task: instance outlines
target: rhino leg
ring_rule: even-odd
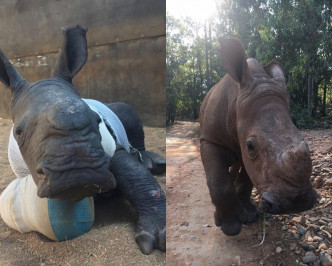
[[[135,209],[138,217],[135,239],[144,254],[149,254],[155,248],[165,251],[166,247],[166,199],[163,191],[157,182],[149,171],[131,155],[125,151],[122,147],[118,146],[114,155],[111,159],[110,166],[110,170],[114,175],[117,183],[117,187],[123,195]]]
[[[251,201],[251,194],[253,186],[253,185],[244,167],[241,167],[241,169],[236,178],[235,185],[237,193],[238,196],[242,204],[242,205],[245,209],[247,218],[245,222],[246,223],[250,223],[258,219],[259,215],[258,209],[257,208]]]
[[[214,216],[216,225],[221,227],[221,230],[227,235],[237,235],[241,230],[242,224],[247,221],[247,213],[240,200],[233,183],[232,177],[228,169],[236,160],[236,159],[232,152],[229,150],[202,139],[200,148],[201,152],[201,155],[207,178],[207,183],[212,201],[216,208]]]
[[[129,105],[125,103],[119,102],[107,104],[107,105],[118,117],[122,123],[124,127],[130,144],[141,153],[144,166],[148,169],[154,174],[160,174],[166,172],[166,160],[160,156],[154,153],[145,150],[144,133],[142,122],[135,110]]]

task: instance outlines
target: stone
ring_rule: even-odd
[[[319,219],[318,222],[320,225],[325,225],[328,223],[322,219]]]
[[[303,225],[307,224],[306,223],[306,220],[304,216],[300,216],[296,217],[293,217],[292,220],[294,222],[299,223]]]
[[[309,236],[306,238],[308,242],[313,242],[313,238],[310,236]]]
[[[276,246],[281,247],[283,249],[287,248],[286,247],[286,246],[284,242],[285,241],[277,241],[275,242]]]
[[[319,228],[320,227],[314,224],[308,223],[307,226],[307,233],[308,231],[312,232],[316,232],[320,230]]]
[[[317,259],[316,255],[313,252],[309,251],[305,253],[305,255],[302,259],[303,262],[307,264],[310,263],[314,263]]]
[[[332,178],[329,178],[325,180],[325,185],[328,186],[332,186]]]
[[[296,249],[297,245],[296,243],[290,243],[289,245],[289,249],[292,251],[294,251]]]
[[[295,251],[295,254],[300,255],[301,253],[301,251],[298,247]]]
[[[306,233],[306,231],[304,227],[299,224],[296,224],[296,227],[298,231],[301,235],[305,235]]]
[[[317,245],[316,247],[315,243],[311,243],[310,245],[309,243],[308,250],[311,251],[315,251],[317,249]]]
[[[322,252],[320,252],[319,257],[320,262],[322,266],[332,266],[332,257],[328,254],[326,254]]]
[[[319,244],[318,249],[321,250],[327,250],[328,248],[326,244],[327,243],[322,242],[324,243]]]
[[[275,251],[278,255],[279,254],[282,252],[282,248],[278,246]]]
[[[315,178],[312,184],[314,188],[319,189],[323,187],[324,181],[322,178],[323,177],[317,176],[319,177]]]
[[[321,242],[324,240],[319,236],[314,236],[313,239],[315,241]]]
[[[304,250],[308,250],[309,246],[307,242],[306,241],[303,241],[299,242],[299,244]]]
[[[239,256],[235,256],[235,260],[237,264],[235,265],[241,265],[241,257]]]

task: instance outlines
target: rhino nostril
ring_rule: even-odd
[[[262,199],[261,204],[262,202],[262,208],[264,212],[271,213],[275,213],[276,211],[276,204],[274,202],[273,198],[274,198],[272,194],[268,192],[264,192],[262,195]]]
[[[38,166],[36,170],[37,174],[43,175],[44,174],[43,170],[41,166]]]
[[[263,211],[269,213],[273,212],[273,204],[265,199],[263,197],[262,199],[262,205]]]

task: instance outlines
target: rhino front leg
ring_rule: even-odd
[[[145,254],[149,254],[155,248],[165,251],[166,247],[166,199],[163,191],[148,169],[147,169],[132,156],[121,147],[118,145],[116,151],[110,162],[110,170],[114,175],[117,183],[117,187],[125,198],[132,204],[136,211],[138,216],[138,219],[135,238],[141,250]]]
[[[253,185],[244,167],[242,165],[241,169],[236,178],[235,185],[237,193],[238,196],[242,204],[245,209],[247,218],[245,222],[246,223],[250,223],[258,219],[259,215],[259,213],[256,206],[252,203],[251,198],[251,194],[253,186]]]
[[[208,142],[208,141],[202,139],[200,148],[201,152],[201,155],[204,167],[206,173],[207,183],[212,201],[216,208],[215,215],[215,222],[217,226],[220,226],[222,231],[227,235],[237,235],[241,230],[242,224],[246,222],[247,218],[246,212],[241,202],[237,193],[228,169],[235,162],[236,158],[229,150]]]

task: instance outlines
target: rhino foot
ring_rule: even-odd
[[[140,151],[142,156],[144,166],[151,171],[152,174],[161,174],[166,172],[166,160],[160,156],[152,152],[146,151]]]
[[[236,215],[232,214],[224,214],[226,213],[220,214],[216,211],[214,214],[215,222],[216,226],[220,227],[224,234],[228,235],[229,236],[234,236],[240,233],[242,227],[242,223]]]
[[[245,204],[244,208],[245,208],[246,217],[244,223],[247,224],[251,223],[255,221],[259,218],[260,214],[256,206],[251,202],[250,202],[246,204]]]
[[[244,205],[246,206],[241,206],[240,210],[234,210],[230,212],[215,211],[214,215],[215,221],[216,226],[220,227],[223,232],[227,235],[229,236],[233,236],[239,234],[241,230],[242,226],[242,224],[247,224],[251,223],[255,221],[259,218],[259,212],[256,206],[250,202],[249,202]]]
[[[139,218],[137,226],[137,231],[135,237],[136,242],[139,246],[142,253],[147,255],[151,253],[155,249],[159,249],[165,252],[166,248],[166,232],[165,223],[166,223],[165,218],[157,216],[159,215],[154,215],[149,217]]]

